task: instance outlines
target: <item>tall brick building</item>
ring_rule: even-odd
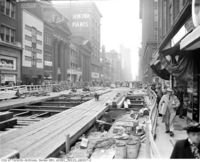
[[[92,48],[91,61],[91,79],[94,80],[99,80],[100,78],[100,68],[101,70],[100,63],[100,21],[102,16],[94,2],[72,2],[67,4],[57,5],[55,6],[58,10],[60,12],[66,17],[69,19],[70,28],[74,36],[81,36],[90,41],[91,43]]]
[[[6,82],[10,82],[10,81],[15,83],[19,81],[21,81],[21,54],[22,48],[18,35],[19,31],[18,24],[18,16],[17,14],[18,10],[16,5],[17,5],[15,0],[1,0],[0,3],[0,84],[5,84]]]

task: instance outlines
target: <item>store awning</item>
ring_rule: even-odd
[[[180,48],[180,44],[177,45],[171,48],[158,52],[157,61],[154,62],[151,66],[155,73],[162,78],[164,78],[160,76],[165,74],[163,73],[168,73],[172,75],[181,79],[186,80],[193,78],[194,75],[198,73],[199,64],[200,58],[200,53],[199,55],[200,50],[198,49],[190,51],[181,50]],[[170,61],[166,60],[165,58],[166,56],[170,56],[171,57]]]
[[[170,75],[169,73],[164,67],[162,63],[162,58],[159,56],[161,56],[158,51],[156,51],[153,56],[153,58],[150,64],[150,66],[156,75],[165,80],[169,80],[170,79]]]
[[[180,49],[183,50],[188,51],[195,50],[200,48],[200,26],[197,27],[183,39],[181,40],[180,45]]]

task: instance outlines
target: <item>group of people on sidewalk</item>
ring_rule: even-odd
[[[181,95],[181,91],[175,95],[174,90],[170,88],[165,88],[162,92],[161,88],[157,88],[156,91],[158,97],[157,99],[159,115],[160,116],[162,117],[162,121],[165,123],[166,133],[168,133],[172,138],[174,135],[174,120],[177,114],[177,111],[179,111],[179,117],[182,118],[183,116],[183,101]],[[193,159],[200,159],[200,124],[191,124],[184,128],[187,132],[188,137],[185,139],[177,141],[175,145],[170,158],[175,159],[177,158],[182,159],[188,159],[186,158]]]

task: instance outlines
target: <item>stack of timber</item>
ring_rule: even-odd
[[[13,113],[11,112],[0,112],[0,131],[4,130],[5,128],[12,127],[17,124],[17,119],[15,118],[13,118]]]
[[[68,133],[70,136],[70,144],[76,141],[78,137],[80,137],[86,130],[90,128],[95,121],[95,119],[100,117],[108,108],[106,105],[107,100],[114,97],[118,93],[116,89],[116,91],[105,90],[103,96],[101,96],[99,101],[91,100],[75,107],[71,109],[67,110],[53,116],[29,126],[25,127],[22,129],[14,131],[12,133],[4,135],[0,135],[0,139],[1,139],[0,143],[1,147],[4,151],[0,152],[0,157],[3,157],[10,153],[9,151],[5,151],[4,149],[9,150],[13,150],[13,149],[17,150],[20,154],[20,158],[45,158],[50,157],[56,155],[57,151],[64,148],[65,144],[65,137]]]

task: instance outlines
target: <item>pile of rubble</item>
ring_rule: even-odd
[[[139,112],[130,111],[123,114],[114,120],[116,121],[112,123],[104,122],[99,122],[103,125],[110,125],[110,129],[107,131],[100,129],[101,130],[95,129],[86,135],[82,136],[78,142],[73,146],[68,154],[64,156],[66,158],[71,159],[69,158],[86,159],[105,159],[103,158],[110,159],[134,159],[138,158],[140,151],[141,146],[146,147],[141,144],[145,144],[146,140],[145,128],[146,124],[145,123],[147,119],[148,115],[148,109],[144,109]],[[141,149],[144,150],[146,149]]]

